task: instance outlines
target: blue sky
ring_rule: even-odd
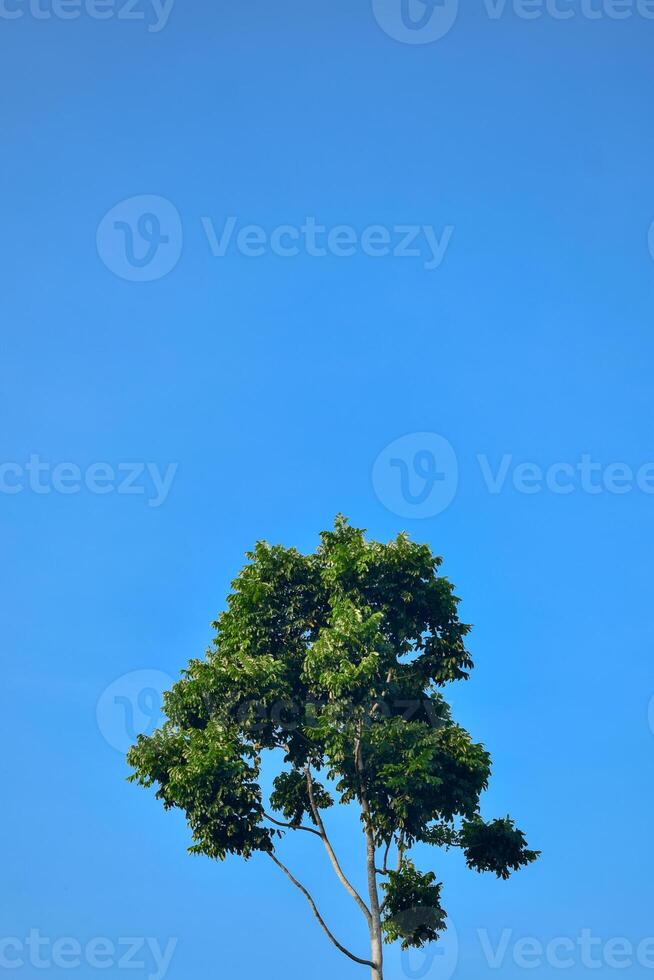
[[[653,493],[652,385],[654,262],[647,239],[654,216],[652,9],[623,0],[549,0],[549,7],[446,2],[431,12],[416,0],[402,21],[400,0],[174,3],[164,23],[155,5],[61,6],[6,0],[0,14],[2,105],[3,432],[0,474],[6,666],[0,693],[4,726],[2,953],[16,977],[43,975],[25,941],[37,929],[51,974],[121,976],[124,937],[150,938],[163,951],[176,939],[167,978],[366,976],[327,945],[300,897],[265,859],[221,864],[187,856],[184,821],[124,781],[126,729],[152,717],[149,691],[201,653],[245,551],[259,537],[309,550],[339,510],[381,539],[405,530],[434,546],[461,595],[477,668],[470,682],[449,692],[457,716],[494,754],[494,779],[483,808],[487,817],[512,813],[544,856],[508,883],[467,872],[456,855],[433,856],[453,926],[443,954],[431,962],[389,954],[387,979],[523,977],[526,938],[533,976],[558,975],[557,955],[570,979],[594,975],[650,976],[653,962],[651,827],[654,765],[651,580]],[[365,952],[365,938],[318,851],[289,840],[286,854],[318,893],[333,930]],[[359,830],[345,813],[330,815],[344,863],[358,876],[363,851]],[[81,946],[80,965],[56,966],[52,944],[68,937]],[[156,953],[146,945],[131,976],[154,977]],[[583,936],[597,938],[591,967]]]

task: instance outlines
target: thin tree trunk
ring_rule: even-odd
[[[371,968],[371,980],[383,980],[383,946],[381,928],[381,918],[375,866],[375,848],[371,832],[366,827],[367,869],[371,914],[370,932],[371,950],[371,959],[374,964]]]
[[[372,962],[371,971],[371,980],[383,980],[383,943],[382,939],[380,906],[377,885],[376,858],[374,839],[369,823],[370,810],[364,786],[364,777],[365,771],[361,748],[360,736],[355,743],[355,764],[359,777],[360,799],[364,821],[364,826],[366,841],[366,855],[368,887],[370,902],[369,906],[371,915],[370,926],[371,958]]]

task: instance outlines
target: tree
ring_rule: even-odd
[[[340,515],[313,555],[259,541],[234,583],[226,608],[215,624],[215,640],[203,660],[193,660],[164,699],[166,723],[149,737],[141,735],[128,754],[132,780],[155,790],[164,807],[183,809],[193,835],[191,852],[222,860],[231,853],[246,858],[263,851],[303,894],[330,941],[351,960],[369,967],[373,980],[382,980],[383,943],[399,940],[405,949],[436,941],[446,926],[440,884],[432,871],[420,872],[408,855],[416,843],[461,849],[470,868],[504,877],[538,857],[509,817],[484,822],[478,803],[490,777],[490,754],[454,721],[441,691],[447,683],[467,678],[473,665],[464,643],[469,627],[459,621],[453,585],[438,572],[442,559],[402,534],[388,544],[370,541]],[[358,956],[332,934],[308,890],[283,863],[277,845],[288,832],[310,833],[323,844],[338,879],[361,911],[370,936],[370,956]],[[335,799],[358,808],[365,842],[366,900],[344,874],[322,817]],[[281,765],[267,805],[260,784],[262,756],[268,750]]]

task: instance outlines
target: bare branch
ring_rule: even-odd
[[[342,953],[355,962],[369,967],[374,968],[375,964],[371,961],[358,957],[341,944],[334,936],[331,932],[320,914],[312,897],[308,891],[292,874],[289,870],[276,856],[273,852],[267,852],[276,865],[282,870],[289,879],[305,896],[316,918],[326,934],[331,941]]]
[[[371,913],[368,907],[359,894],[344,874],[326,832],[319,809],[316,805],[313,792],[313,782],[308,764],[305,770],[307,782],[308,794],[313,817],[319,829],[319,835],[322,839],[337,876],[345,888],[355,901],[364,915],[369,925],[371,921]]]
[[[268,814],[267,812],[263,811],[263,816],[274,824],[278,825],[278,826],[295,830],[300,830],[311,833],[321,838],[321,834],[313,828],[300,825],[296,825],[280,821]]]

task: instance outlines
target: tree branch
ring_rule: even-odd
[[[397,872],[399,873],[402,868],[404,857],[405,848],[404,839],[405,835],[403,830],[397,842],[398,852]]]
[[[358,957],[341,944],[338,941],[331,932],[320,914],[312,897],[308,891],[292,874],[289,870],[276,856],[272,851],[267,852],[276,865],[282,870],[289,879],[305,896],[316,918],[326,934],[333,944],[345,955],[356,963],[374,968],[375,964],[368,960]]]
[[[300,825],[296,825],[280,821],[268,814],[267,812],[263,811],[263,816],[270,821],[278,826],[295,830],[300,830],[311,833],[321,838],[321,834],[313,828]]]
[[[404,854],[406,849],[404,843],[404,831],[401,831],[400,835],[397,841],[398,854],[396,874],[400,872],[402,868],[404,859]],[[387,904],[389,897],[388,893],[380,905],[380,912],[383,912]],[[388,849],[385,856],[388,857]],[[388,874],[388,870],[384,873]],[[386,860],[385,862],[385,868],[386,866]]]
[[[388,874],[388,867],[387,865],[389,852],[393,838],[392,834],[387,843],[384,854],[382,869],[379,873],[382,874]]]
[[[371,912],[359,894],[344,874],[326,832],[319,809],[316,805],[313,792],[313,783],[309,765],[305,770],[307,782],[308,794],[313,817],[319,829],[319,835],[322,839],[337,876],[345,888],[355,901],[364,915],[369,925],[371,921]]]

